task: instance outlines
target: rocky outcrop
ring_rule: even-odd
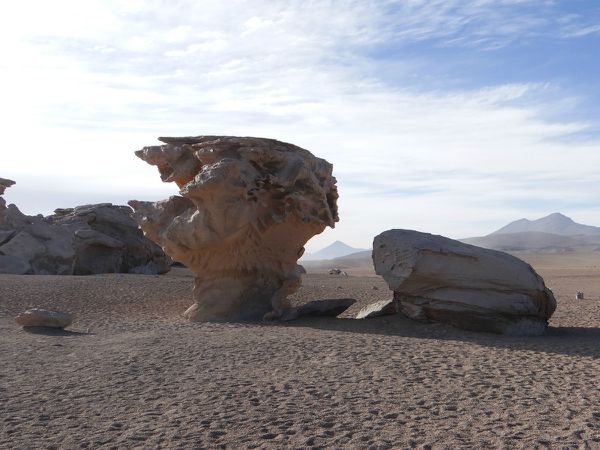
[[[0,178],[0,223],[1,225],[4,219],[4,212],[6,209],[6,203],[2,196],[7,188],[15,184],[15,182],[11,180],[2,178]]]
[[[336,201],[338,196],[331,164],[296,146],[270,139],[222,136],[199,136],[178,138],[159,138],[165,145],[146,147],[136,152],[136,156],[157,167],[164,182],[176,182],[182,194],[156,203],[133,201],[129,203],[146,235],[161,246],[174,260],[182,263],[196,273],[194,295],[195,303],[184,313],[188,319],[198,321],[260,320],[266,313],[276,316],[289,307],[287,297],[298,289],[303,268],[296,264],[308,239],[324,230],[326,226],[333,227],[338,218]]]
[[[72,323],[73,319],[71,315],[66,313],[37,308],[32,308],[18,315],[15,319],[16,323],[24,327],[39,327],[64,328],[68,326]]]
[[[537,335],[543,333],[556,307],[556,302],[551,291],[547,289],[542,278],[528,264],[513,256],[502,252],[480,248],[443,237],[409,230],[388,230],[374,239],[373,258],[376,273],[383,277],[391,289],[402,313],[411,318],[418,320],[448,323],[461,328],[478,331],[485,331],[515,335]]]
[[[57,209],[54,214],[46,217],[40,216],[28,216],[21,213],[15,205],[9,205],[4,212],[4,220],[0,224],[0,273],[21,274],[34,274],[83,275],[101,273],[134,273],[155,274],[167,272],[170,266],[170,260],[158,245],[144,237],[132,215],[132,210],[127,206],[117,206],[106,204],[87,205],[66,209]]]

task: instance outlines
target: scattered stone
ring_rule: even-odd
[[[200,136],[175,138],[159,138],[165,145],[146,147],[136,152],[137,157],[157,167],[163,181],[177,183],[181,194],[156,203],[135,201],[128,202],[135,209],[135,216],[147,237],[158,243],[173,260],[180,262],[196,273],[194,296],[195,303],[183,314],[191,321],[218,321],[259,320],[273,309],[275,317],[290,306],[287,298],[299,288],[304,270],[297,262],[308,239],[338,222],[336,181],[332,174],[332,165],[299,147],[271,139],[223,136]]]
[[[584,298],[584,293],[580,291],[577,291],[576,294],[576,299],[579,300],[583,300]]]
[[[356,316],[356,319],[362,319],[376,317],[380,316],[397,314],[399,310],[398,305],[396,301],[392,299],[393,300],[383,300],[375,302],[364,307],[360,310]]]
[[[72,323],[73,319],[71,315],[66,313],[37,308],[27,309],[24,313],[19,314],[15,319],[16,323],[24,327],[42,327],[63,328],[67,327]]]
[[[544,333],[548,321],[556,308],[556,301],[551,291],[546,288],[543,280],[530,265],[509,254],[466,244],[440,236],[408,230],[388,230],[374,239],[373,257],[376,273],[382,276],[393,291],[401,312],[412,319],[446,323],[465,329],[515,335],[538,335]]]

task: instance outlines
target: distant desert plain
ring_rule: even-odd
[[[189,323],[180,315],[191,303],[192,273],[181,267],[161,276],[117,274],[78,276],[0,275],[0,403],[0,448],[405,448],[436,449],[487,448],[600,448],[600,251],[581,252],[516,252],[540,273],[557,298],[558,306],[544,337],[514,337],[464,331],[446,325],[417,323],[399,315],[360,320],[352,318],[363,305],[392,297],[384,281],[375,275],[367,257],[347,257],[335,262],[349,275],[328,275],[329,263],[307,265],[308,273],[292,302],[300,304],[317,299],[350,298],[358,301],[339,318],[307,318],[285,323]],[[13,323],[16,315],[32,305],[74,313],[76,322],[65,331],[24,330]],[[584,291],[584,300],[575,300],[575,291]]]

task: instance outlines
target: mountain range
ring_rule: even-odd
[[[559,253],[577,251],[587,252],[591,251],[600,252],[600,227],[580,224],[560,213],[554,213],[536,220],[519,219],[485,236],[461,239],[462,242],[487,248],[511,252],[526,251]],[[371,256],[371,250],[357,249],[349,246],[340,241],[335,243],[315,253],[307,255],[303,258],[308,267],[321,268],[336,267],[348,269],[372,267]]]
[[[526,251],[530,250],[559,252],[581,250],[600,250],[600,227],[578,224],[570,218],[560,213],[554,213],[536,220],[521,219],[513,222],[485,236],[462,239],[461,241],[470,244],[488,248],[506,251]]]

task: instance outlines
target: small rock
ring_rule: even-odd
[[[373,303],[366,306],[362,308],[356,316],[356,319],[362,319],[381,316],[387,315],[398,314],[398,307],[397,302],[393,300],[384,300]]]
[[[15,319],[16,323],[24,327],[41,327],[64,328],[68,326],[72,323],[73,319],[71,315],[66,313],[37,308],[27,309],[24,313],[19,314]]]
[[[286,321],[293,320],[303,316],[316,316],[335,317],[342,313],[357,301],[353,299],[328,299],[324,300],[316,300],[308,303],[297,308],[291,308],[284,311],[281,315],[280,320]]]

